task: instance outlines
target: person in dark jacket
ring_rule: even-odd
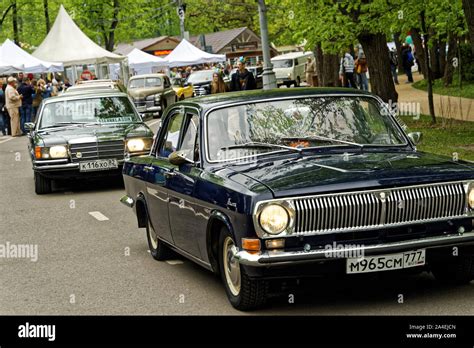
[[[0,79],[0,129],[1,133],[5,136],[7,135],[11,135],[10,117],[9,116],[5,106],[5,89],[6,85],[2,79]]]
[[[411,69],[414,64],[414,57],[411,48],[408,44],[404,43],[401,51],[402,61],[403,68],[408,79],[407,83],[412,83],[414,82],[412,73]]]
[[[245,68],[245,60],[242,56],[238,61],[237,68],[238,68],[237,72],[232,75],[231,84],[231,90],[234,91],[252,90],[256,89],[256,82],[255,78],[252,73]]]
[[[25,135],[27,132],[24,126],[26,122],[27,123],[32,122],[33,108],[33,96],[35,92],[30,80],[28,78],[24,78],[23,81],[17,90],[22,97],[22,105],[20,108],[20,118],[21,116],[20,125],[21,130]]]

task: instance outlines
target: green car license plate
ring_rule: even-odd
[[[362,273],[375,272],[408,268],[425,265],[426,251],[424,248],[419,250],[411,251],[402,253],[381,255],[359,258],[351,258],[347,259],[346,268],[346,274]]]
[[[80,162],[79,167],[80,172],[100,171],[104,170],[108,170],[117,169],[118,167],[118,163],[117,159],[106,159],[102,160],[99,160]]]

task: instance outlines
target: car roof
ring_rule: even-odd
[[[97,80],[89,80],[79,81],[78,80],[77,85],[84,85],[101,84],[111,84],[115,83],[113,80],[109,79],[99,79]]]
[[[273,60],[275,60],[292,59],[307,56],[314,55],[313,52],[309,51],[307,52],[292,52],[277,56],[276,56],[270,59]]]
[[[109,97],[128,97],[128,94],[121,92],[117,90],[109,89],[100,90],[96,89],[85,89],[83,90],[72,91],[69,93],[64,93],[58,96],[45,99],[43,101],[44,104],[70,100],[77,100],[94,98]]]
[[[270,99],[280,100],[284,98],[316,97],[333,96],[349,96],[374,97],[372,93],[360,90],[350,88],[308,87],[310,88],[300,87],[298,88],[279,88],[268,90],[257,90],[236,92],[232,92],[201,96],[186,100],[178,103],[180,105],[188,104],[199,108],[206,109],[223,106],[230,104],[249,103],[258,102]]]
[[[165,74],[157,73],[155,74],[151,74],[135,75],[131,77],[130,76],[130,80],[146,78],[153,77],[164,77],[168,76]]]

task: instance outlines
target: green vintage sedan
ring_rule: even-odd
[[[124,160],[129,157],[143,155],[149,153],[153,140],[153,133],[143,121],[127,94],[121,92],[104,90],[68,94],[44,100],[39,110],[36,123],[29,123],[25,125],[29,131],[29,151],[31,156],[34,174],[36,194],[45,194],[52,192],[52,180],[85,178],[103,176],[120,176]]]

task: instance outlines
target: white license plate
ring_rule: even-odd
[[[346,264],[346,274],[363,273],[374,272],[410,268],[425,265],[426,251],[424,248],[419,250],[411,251],[402,253],[382,255],[372,256],[360,258],[348,258]]]
[[[81,162],[79,168],[80,172],[101,171],[104,170],[118,169],[118,161],[115,159],[106,159],[102,160],[97,160],[93,161]]]

